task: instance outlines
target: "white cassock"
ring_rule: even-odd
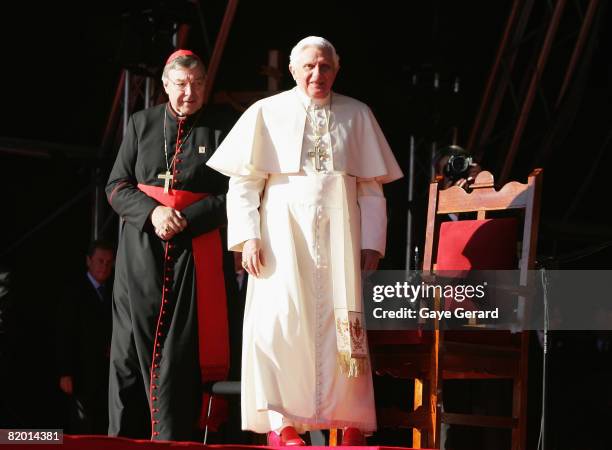
[[[314,103],[298,88],[258,101],[245,112],[208,162],[209,166],[231,177],[227,198],[228,220],[228,242],[230,250],[240,251],[246,239],[261,238],[264,266],[259,278],[249,277],[244,321],[242,361],[242,428],[261,433],[280,428],[284,423],[291,423],[300,432],[311,429],[353,426],[370,433],[376,429],[374,398],[362,309],[359,265],[361,249],[373,249],[384,255],[386,236],[386,206],[381,184],[401,178],[402,173],[370,109],[357,100],[334,93],[322,102]],[[312,155],[317,146],[322,157]]]

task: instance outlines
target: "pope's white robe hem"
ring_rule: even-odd
[[[293,425],[298,433],[302,434],[308,431],[315,430],[334,428],[354,427],[359,429],[365,434],[370,434],[376,431],[376,424],[360,421],[350,421],[332,420],[328,418],[313,418],[301,417],[293,415],[280,406],[271,405],[267,405],[267,408],[258,410],[258,413],[262,413],[266,414],[270,411],[277,412],[286,418],[290,422],[298,425]],[[264,433],[281,427],[279,426],[271,425],[271,427],[265,427],[259,430],[252,430],[243,426],[243,429],[253,431],[257,433]]]

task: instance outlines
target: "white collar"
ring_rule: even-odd
[[[312,98],[307,95],[300,87],[297,86],[293,89],[297,92],[298,97],[307,110],[311,105],[329,105],[331,98],[331,93],[323,99]]]
[[[96,290],[98,289],[98,288],[101,284],[93,277],[89,271],[87,272],[87,276],[90,281]]]

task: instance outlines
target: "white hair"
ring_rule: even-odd
[[[308,36],[297,43],[293,48],[290,54],[290,65],[293,67],[297,62],[303,50],[308,47],[315,47],[321,49],[328,50],[331,54],[335,69],[339,69],[339,57],[336,51],[334,46],[329,41],[324,38],[316,36]]]
[[[162,80],[165,81],[168,79],[168,75],[169,71],[175,69],[180,68],[189,69],[193,69],[199,65],[204,75],[206,74],[204,66],[199,58],[191,55],[183,55],[175,58],[169,63],[165,65],[163,71],[162,76]]]

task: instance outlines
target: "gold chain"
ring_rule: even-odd
[[[319,134],[319,127],[316,125],[311,116],[308,109],[305,107],[301,99],[302,98],[297,97],[299,102],[305,110],[306,116],[312,127],[314,135],[315,153],[321,142],[324,136]],[[332,94],[330,91],[329,111],[328,113],[327,109],[324,104],[319,106],[323,106],[326,122],[326,130],[327,134],[330,134],[329,143],[329,155],[325,155],[322,157],[329,158],[333,153],[331,142],[330,123],[331,119],[332,105]],[[314,162],[317,171],[322,169],[319,168],[320,158],[318,162]],[[313,156],[313,158],[317,158],[317,156]],[[310,155],[310,151],[308,154]]]
[[[331,117],[332,99],[332,95],[330,92],[329,113],[326,109],[324,104],[323,106],[322,104],[325,115],[327,132],[329,133],[329,125]],[[304,105],[300,98],[299,100],[306,113],[306,116],[311,125],[316,137],[318,128],[312,118],[308,110]]]

